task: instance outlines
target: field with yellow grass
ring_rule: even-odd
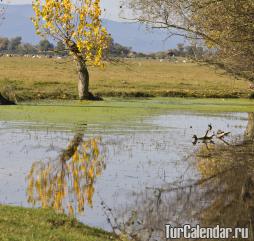
[[[243,79],[236,78],[225,73],[225,71],[203,64],[178,61],[177,63],[167,61],[161,62],[158,60],[137,60],[127,60],[118,64],[108,64],[103,68],[99,68],[89,67],[90,73],[91,92],[104,96],[141,97],[151,97],[155,96],[168,97],[215,97],[226,98],[247,97],[251,94],[248,88],[248,82]],[[0,91],[8,93],[15,93],[17,100],[23,100],[46,99],[77,99],[76,85],[77,81],[77,74],[75,65],[70,58],[64,59],[58,59],[14,57],[0,57]]]

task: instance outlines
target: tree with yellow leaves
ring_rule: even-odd
[[[89,91],[89,78],[88,65],[95,66],[103,66],[103,55],[108,46],[108,34],[105,28],[102,27],[101,16],[100,0],[78,0],[74,1],[70,0],[33,0],[33,8],[36,16],[32,18],[37,34],[44,38],[49,36],[56,40],[62,42],[73,57],[77,65],[77,69],[79,74],[78,89],[79,97],[81,100],[86,99],[93,99],[93,95]]]

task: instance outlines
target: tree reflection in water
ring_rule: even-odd
[[[135,205],[131,206],[122,216],[124,221],[119,226],[123,231],[136,240],[165,240],[165,224],[170,224],[177,227],[181,226],[187,223],[192,225],[199,224],[204,227],[214,227],[218,225],[222,227],[248,227],[250,236],[249,240],[253,240],[254,214],[254,113],[250,113],[247,127],[243,136],[238,137],[228,145],[219,143],[215,145],[205,146],[201,146],[195,155],[195,164],[200,176],[198,180],[188,180],[167,184],[159,188],[149,188],[143,193],[138,195]]]
[[[83,134],[78,133],[74,137],[66,149],[62,151],[56,160],[46,162],[42,161],[36,162],[32,165],[31,169],[27,177],[28,180],[27,195],[28,202],[34,205],[40,205],[44,208],[51,207],[58,211],[63,212],[68,206],[68,211],[70,215],[74,215],[74,212],[78,211],[79,213],[83,213],[86,204],[91,207],[93,206],[94,185],[97,177],[101,175],[102,172],[106,167],[104,160],[103,151],[100,138],[94,138],[87,140],[83,140]]]

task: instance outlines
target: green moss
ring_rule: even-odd
[[[129,121],[139,118],[143,118],[149,116],[177,110],[188,111],[202,111],[208,114],[214,112],[254,112],[254,100],[240,99],[206,99],[184,98],[168,98],[136,99],[125,99],[109,98],[99,102],[92,102],[86,101],[82,102],[78,101],[50,101],[30,102],[15,106],[0,106],[0,120],[12,120],[25,121],[53,123],[76,125],[79,124],[90,123],[94,124],[99,123],[103,123]]]
[[[72,241],[101,241],[118,240],[110,233],[105,232],[98,229],[88,227],[80,223],[76,219],[71,219],[65,215],[57,214],[51,210],[33,209],[29,209],[17,207],[12,207],[0,205],[0,240],[3,241]]]

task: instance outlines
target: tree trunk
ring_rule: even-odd
[[[86,63],[83,59],[79,58],[76,60],[77,64],[77,68],[79,76],[78,85],[78,89],[79,99],[81,100],[88,99],[86,100],[90,99],[89,88],[89,74]]]
[[[254,113],[249,113],[248,116],[248,122],[247,127],[245,133],[245,140],[248,141],[253,141],[254,139]]]

